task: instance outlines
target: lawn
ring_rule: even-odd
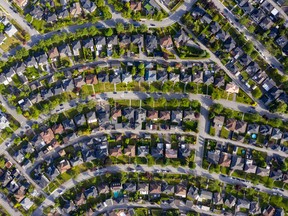
[[[6,35],[7,38],[6,39],[0,47],[4,52],[6,52],[15,47],[19,45],[20,43],[21,45],[21,42],[13,36],[14,37],[9,37]]]
[[[210,126],[210,130],[209,133],[211,136],[215,136],[215,128],[212,126]]]
[[[220,137],[227,139],[228,139],[230,131],[226,130],[223,126],[220,133]]]

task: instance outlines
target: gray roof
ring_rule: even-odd
[[[111,36],[106,38],[106,41],[107,45],[117,45],[118,44],[118,40],[117,35],[113,35]]]
[[[157,37],[154,35],[147,35],[146,38],[146,48],[148,52],[153,52],[156,48],[157,50],[158,44]]]
[[[139,46],[143,46],[143,35],[137,34],[139,35],[132,35],[131,40],[132,43],[138,45]]]
[[[98,45],[106,45],[106,41],[104,36],[98,36],[94,38],[95,42],[96,47]]]
[[[94,43],[92,38],[89,38],[82,41],[82,43],[83,47],[89,49],[94,46]]]
[[[86,122],[86,118],[85,118],[84,114],[79,114],[75,116],[74,119],[75,124],[79,127],[79,126],[83,126]]]

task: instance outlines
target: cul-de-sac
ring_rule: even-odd
[[[5,216],[190,216],[196,215],[243,216],[288,216],[288,0],[0,0],[0,215]]]

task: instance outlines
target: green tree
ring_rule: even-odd
[[[108,37],[112,36],[113,34],[113,30],[110,28],[109,28],[105,30],[105,36]]]
[[[5,28],[5,25],[2,23],[0,23],[0,33],[3,33]]]
[[[137,66],[133,66],[131,70],[131,73],[133,76],[136,75],[137,70],[136,67]]]
[[[124,28],[124,24],[120,22],[117,22],[115,26],[116,31],[118,34],[123,33],[125,29]]]
[[[148,28],[145,24],[141,24],[139,28],[139,31],[142,33],[146,33],[148,29]]]
[[[148,97],[145,101],[145,102],[148,106],[152,107],[154,103],[155,102],[153,97]]]
[[[161,107],[165,106],[166,102],[167,102],[165,97],[162,97],[158,99],[157,102],[158,104],[159,102],[160,106],[163,106]]]
[[[188,98],[182,98],[181,101],[181,106],[185,108],[189,108],[190,104],[190,102]]]
[[[133,24],[129,24],[128,27],[128,32],[132,33],[134,30],[134,25]]]
[[[50,121],[53,123],[56,123],[58,121],[59,115],[55,114],[50,117]]]
[[[212,110],[217,114],[223,113],[222,112],[224,108],[222,104],[217,103],[212,106]]]
[[[282,101],[277,101],[273,103],[270,109],[271,112],[278,113],[285,113],[287,110],[287,104]]]
[[[262,96],[262,92],[258,87],[256,88],[252,91],[252,93],[253,97],[257,99],[258,99]]]

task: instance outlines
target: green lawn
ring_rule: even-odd
[[[229,131],[223,127],[222,128],[220,133],[220,137],[227,139],[228,139],[230,131]]]

